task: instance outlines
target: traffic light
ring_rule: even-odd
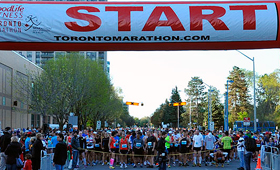
[[[178,102],[176,103],[169,103],[169,106],[173,106],[171,105],[176,106],[181,106],[186,105],[186,102]]]
[[[139,103],[135,102],[126,102],[126,105],[130,105],[139,106]],[[141,102],[141,106],[144,106],[143,102],[142,104]]]

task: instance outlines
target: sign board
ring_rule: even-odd
[[[234,1],[168,2],[52,2],[48,1],[32,2],[10,2],[0,1],[0,50],[66,51],[83,51],[136,50],[199,50],[232,49],[280,48],[280,36],[278,27],[280,2],[279,0],[265,1],[248,1]]]
[[[75,124],[77,127],[78,123],[78,116],[69,116],[68,119],[68,124],[70,124],[74,126]]]
[[[101,129],[101,121],[97,121],[96,129],[99,129],[97,130]]]
[[[214,122],[210,122],[210,131],[213,131],[214,129]]]
[[[104,123],[105,128],[106,127],[108,127],[108,124],[106,120]]]
[[[250,117],[244,117],[243,121],[243,125],[246,126],[250,126]]]

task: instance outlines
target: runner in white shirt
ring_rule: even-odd
[[[199,132],[197,129],[194,134],[193,141],[192,149],[194,152],[194,157],[193,166],[196,166],[197,158],[199,161],[198,166],[201,167],[201,163],[202,159],[201,155],[201,151],[203,148],[203,137]]]

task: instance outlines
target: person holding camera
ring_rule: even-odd
[[[160,139],[159,139],[157,147],[158,154],[158,158],[157,158],[159,165],[159,170],[166,170],[166,162],[168,162],[167,155],[167,153],[165,145],[166,141],[165,139],[167,136],[167,134],[164,130],[164,133],[163,131]]]

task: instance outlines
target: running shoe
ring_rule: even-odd
[[[196,167],[196,165],[197,164],[193,163],[193,167]]]
[[[127,166],[128,165],[124,164],[124,168],[127,168]]]
[[[136,163],[133,167],[133,168],[137,168],[137,167]]]
[[[167,167],[170,168],[171,168],[170,164],[168,164]]]
[[[115,169],[115,167],[114,166],[110,166],[109,169]]]
[[[202,164],[198,163],[198,166],[201,167],[201,165]]]
[[[123,164],[121,164],[120,168],[122,169],[123,168]]]
[[[222,167],[224,167],[224,164],[222,164]]]

